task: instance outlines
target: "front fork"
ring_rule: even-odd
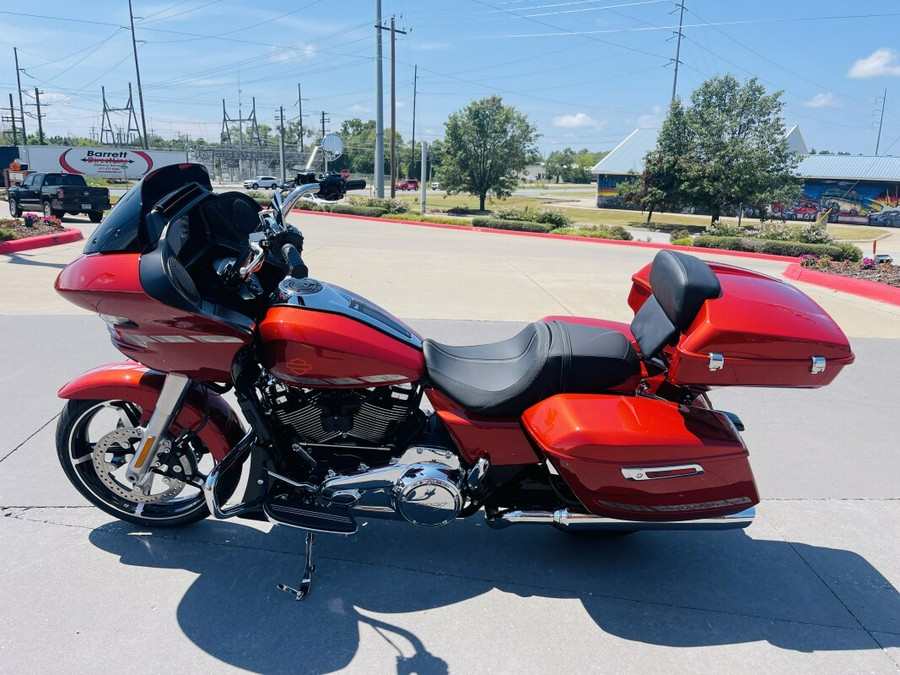
[[[155,408],[146,426],[142,431],[139,449],[132,458],[126,470],[126,476],[136,490],[145,490],[152,477],[151,469],[153,468],[160,449],[171,449],[171,440],[169,430],[189,391],[193,380],[183,375],[170,372],[166,377]]]

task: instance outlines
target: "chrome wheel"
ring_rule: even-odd
[[[214,460],[198,438],[173,444],[167,442],[160,451],[149,478],[141,488],[133,487],[124,475],[141,439],[140,425],[143,412],[140,407],[130,402],[118,400],[72,400],[67,403],[60,417],[56,435],[58,457],[68,478],[80,493],[99,508],[120,519],[141,525],[174,526],[187,524],[206,518],[208,511],[202,491],[203,480],[214,465]],[[236,487],[236,476],[230,491]]]

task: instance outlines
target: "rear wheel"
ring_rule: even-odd
[[[44,217],[51,217],[54,213],[50,201],[44,201],[42,205],[42,209]]]
[[[209,514],[202,490],[202,482],[214,464],[214,460],[199,439],[180,442],[167,453],[161,452],[150,480],[143,490],[135,490],[125,476],[126,469],[140,440],[140,423],[144,413],[138,405],[122,400],[69,400],[63,409],[57,426],[56,441],[58,457],[63,469],[70,481],[83,496],[105,512],[122,520],[144,526],[181,526],[201,520]],[[234,492],[240,475],[237,471],[219,491],[223,502]]]
[[[92,211],[88,213],[89,218],[92,223],[98,223],[102,221],[103,213],[99,211]]]

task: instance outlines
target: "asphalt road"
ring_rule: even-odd
[[[802,288],[834,316],[850,338],[858,359],[831,386],[820,390],[736,389],[713,391],[713,403],[740,414],[763,502],[753,526],[740,532],[644,533],[614,540],[573,537],[542,526],[489,530],[478,517],[432,531],[398,523],[371,522],[352,538],[318,536],[313,594],[302,604],[275,590],[276,581],[297,582],[303,541],[298,531],[239,521],[212,522],[170,531],[145,531],[111,519],[85,503],[67,482],[56,462],[53,438],[59,386],[90,367],[118,359],[99,319],[61,301],[52,291],[53,277],[81,248],[76,244],[0,257],[0,344],[4,358],[0,387],[0,673],[191,672],[396,672],[401,673],[660,672],[896,673],[900,662],[900,573],[897,403],[900,399],[900,309],[802,284]],[[354,289],[408,320],[423,333],[455,344],[499,339],[513,333],[522,323],[549,314],[593,315],[628,321],[628,276],[652,258],[650,249],[415,227],[303,215],[297,221],[304,231],[311,275]],[[778,276],[785,265],[768,261],[741,261],[746,266]]]

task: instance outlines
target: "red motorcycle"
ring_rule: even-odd
[[[483,511],[489,526],[544,523],[567,531],[615,534],[650,529],[719,529],[747,527],[759,500],[736,414],[715,409],[707,395],[711,388],[729,385],[814,388],[829,384],[854,357],[844,333],[822,309],[795,287],[760,274],[666,250],[635,274],[628,302],[635,314],[631,325],[591,318],[545,317],[500,343],[458,347],[423,338],[397,318],[350,291],[309,277],[302,259],[303,237],[286,219],[297,200],[311,191],[330,201],[365,183],[333,176],[303,184],[265,210],[242,192],[214,193],[204,167],[185,163],[155,170],[125,195],[89,240],[82,255],[59,274],[55,287],[68,301],[95,312],[107,323],[113,344],[130,360],[93,369],[63,387],[58,394],[67,401],[58,424],[57,451],[68,478],[87,499],[114,517],[144,526],[178,526],[212,516],[262,519],[306,530],[306,565],[298,589],[281,586],[301,600],[309,591],[313,532],[352,534],[359,519],[386,518],[434,528]],[[243,419],[222,398],[231,388]],[[243,481],[243,497],[229,502]]]

